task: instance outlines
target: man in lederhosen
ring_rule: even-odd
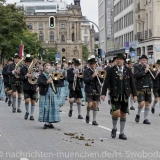
[[[129,113],[128,105],[128,101],[130,94],[132,94],[134,98],[134,101],[137,101],[137,93],[135,83],[133,77],[133,75],[130,69],[124,65],[124,60],[125,62],[124,55],[122,54],[118,54],[116,57],[117,65],[116,65],[112,67],[108,70],[106,78],[104,82],[104,86],[103,86],[101,99],[102,99],[104,102],[107,91],[107,88],[110,87],[111,104],[112,108],[112,120],[113,128],[111,133],[111,137],[114,138],[116,137],[117,127],[118,118],[120,117],[120,132],[119,139],[126,140],[128,139],[124,133],[124,132],[126,120],[126,113]]]
[[[89,123],[90,119],[90,111],[93,106],[93,120],[92,125],[98,125],[97,120],[96,122],[96,118],[97,112],[98,104],[100,100],[101,84],[99,84],[103,82],[103,79],[98,77],[98,71],[96,69],[96,61],[95,56],[91,56],[88,62],[89,63],[88,68],[84,70],[84,76],[85,90],[86,96],[87,108],[86,123]]]
[[[11,89],[10,76],[8,74],[7,69],[8,71],[8,66],[13,63],[13,58],[11,58],[8,60],[8,64],[7,65],[3,67],[3,72],[2,73],[4,80],[4,86],[6,97],[5,102],[7,103],[8,100],[8,106],[10,106],[12,102],[11,101]]]
[[[7,71],[10,76],[11,81],[12,95],[12,112],[15,113],[16,111],[16,94],[18,91],[18,103],[17,112],[20,113],[21,113],[21,108],[20,110],[22,98],[22,81],[21,83],[20,78],[16,78],[15,75],[16,74],[20,74],[20,70],[15,70],[16,63],[17,64],[20,60],[20,58],[18,54],[15,54],[13,58],[14,58],[14,63],[13,63],[8,66],[8,70]]]
[[[160,59],[158,59],[156,63],[157,65],[155,69],[155,71],[153,71],[153,73],[155,77],[155,79],[153,79],[153,92],[155,99],[154,97],[154,101],[152,105],[151,110],[152,114],[156,113],[155,112],[155,106],[157,103],[159,99],[160,101]]]
[[[82,115],[81,114],[81,98],[83,98],[82,92],[81,89],[83,86],[83,77],[79,77],[78,75],[79,71],[78,67],[80,64],[79,60],[78,59],[74,59],[72,66],[72,68],[68,69],[67,72],[67,79],[69,83],[69,87],[70,91],[69,95],[70,101],[69,99],[70,105],[70,110],[68,115],[70,116],[68,117],[72,117],[73,105],[75,99],[77,99],[78,116],[78,119],[83,119]]]
[[[36,95],[37,84],[30,84],[28,80],[32,75],[29,72],[28,74],[28,69],[32,61],[32,59],[30,55],[28,53],[26,56],[25,62],[25,66],[23,66],[20,70],[20,79],[22,80],[23,84],[23,90],[25,102],[25,106],[26,112],[24,118],[25,120],[28,119],[29,113],[29,103],[31,99],[31,105],[30,120],[34,120],[33,114],[34,114],[35,107]]]
[[[143,124],[151,124],[148,119],[149,112],[150,108],[151,100],[152,102],[151,95],[151,90],[153,86],[152,79],[152,77],[149,71],[150,66],[146,63],[148,63],[148,59],[146,55],[142,55],[139,59],[139,64],[134,66],[134,74],[135,80],[138,96],[138,114],[136,116],[135,121],[138,123],[140,119],[140,115],[143,107],[145,106],[144,113],[144,119]]]

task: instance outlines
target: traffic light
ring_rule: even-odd
[[[49,16],[49,26],[50,28],[54,28],[55,26],[55,19],[52,15],[50,18]]]
[[[102,49],[98,49],[98,58],[102,58]]]

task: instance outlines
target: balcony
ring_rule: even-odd
[[[149,38],[152,38],[152,29],[149,29]]]
[[[145,39],[148,39],[148,30],[146,30],[145,33]]]
[[[136,8],[136,12],[140,12],[140,11],[144,10],[143,4],[139,3],[138,3]]]
[[[135,39],[139,41],[143,41],[144,39],[144,32],[137,32],[136,36],[135,34]]]

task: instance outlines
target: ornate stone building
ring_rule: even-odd
[[[74,4],[68,5],[61,1],[55,2],[56,1],[51,2],[51,0],[50,1],[46,1],[37,3],[37,1],[35,2],[29,2],[33,4],[27,9],[30,11],[26,11],[25,19],[28,26],[31,31],[37,33],[39,37],[39,40],[41,40],[43,45],[43,48],[47,48],[51,47],[56,48],[57,52],[62,56],[60,58],[65,57],[67,61],[72,59],[74,58],[78,58],[82,59],[82,45],[81,26],[81,22],[73,22],[77,20],[82,20],[82,17],[83,18],[80,4],[80,0],[74,0]],[[53,8],[56,10],[52,10],[51,4],[54,4]],[[23,5],[24,7],[25,3],[27,6],[26,1]],[[22,4],[20,3],[17,5],[19,6]],[[64,3],[63,5],[60,3]]]

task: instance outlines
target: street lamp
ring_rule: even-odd
[[[100,30],[97,24],[94,22],[87,19],[82,20],[84,19],[80,20],[74,20],[69,22],[84,22],[84,23],[86,22],[90,22],[94,24],[97,28],[98,29],[99,41],[99,49],[100,47]]]

